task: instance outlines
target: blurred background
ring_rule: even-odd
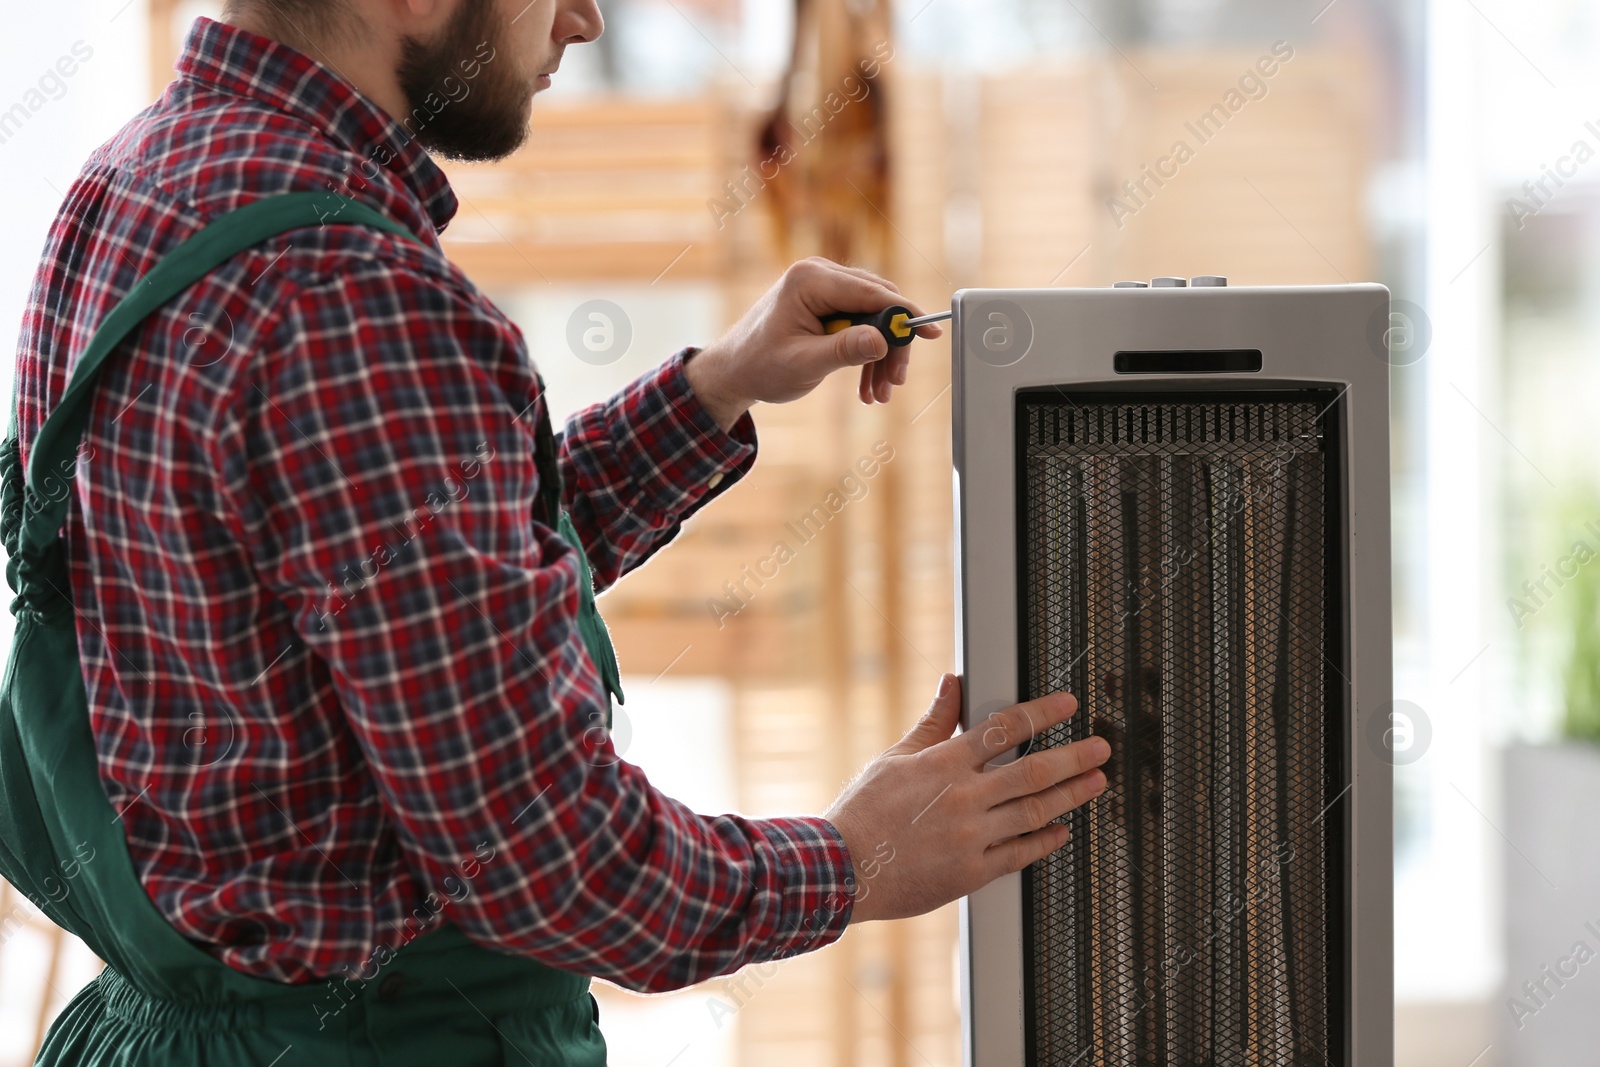
[[[462,200],[446,249],[521,325],[560,415],[605,397],[682,345],[713,340],[799,255],[826,253],[884,272],[930,311],[963,286],[1102,286],[1124,278],[1222,273],[1240,284],[1385,282],[1395,293],[1393,396],[1396,689],[1396,1061],[1403,1067],[1592,1063],[1600,994],[1600,863],[1591,844],[1600,806],[1600,566],[1600,464],[1591,443],[1600,360],[1600,8],[1578,0],[613,0],[599,46],[574,48],[537,106],[529,146],[501,165],[448,167]],[[913,721],[954,659],[948,344],[918,341],[911,382],[888,408],[862,408],[843,376],[800,404],[757,410],[762,459],[747,481],[602,602],[627,676],[615,743],[665,789],[705,812],[820,812],[845,780]],[[855,929],[827,950],[657,998],[597,986],[616,1067],[959,1064],[955,919],[953,907],[917,920]],[[48,222],[86,154],[162,90],[188,24],[221,8],[208,0],[82,0],[12,9],[0,57],[0,331],[13,338]],[[9,889],[0,898],[0,1066],[28,1063],[44,1026],[99,964]],[[795,538],[796,524],[820,505],[832,518]],[[72,77],[50,74],[61,55],[77,60]],[[889,454],[869,479],[855,465]],[[797,551],[773,564],[777,541]]]

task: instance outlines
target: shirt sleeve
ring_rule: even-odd
[[[689,385],[684,367],[699,351],[693,348],[682,350],[609,401],[579,411],[569,419],[560,439],[560,455],[565,501],[593,569],[596,592],[603,591],[673,539],[686,519],[737,483],[754,465],[758,447],[753,419],[747,411],[728,432],[711,417]]]
[[[757,962],[820,948],[838,938],[850,920],[855,887],[849,855],[834,825],[818,816],[770,819],[699,815],[661,793],[593,731],[607,699],[578,632],[578,556],[555,531],[533,519],[538,486],[530,405],[540,386],[515,328],[475,294],[387,262],[308,285],[284,301],[276,332],[237,391],[223,457],[225,492],[264,581],[290,609],[298,635],[324,662],[418,890],[460,883],[464,858],[478,868],[461,900],[451,896],[447,914],[474,942],[643,991],[670,991]],[[636,517],[588,517],[621,543],[608,565],[618,569],[715,487],[676,488],[678,477],[712,472],[714,444],[690,441],[701,414],[685,402],[680,356],[659,375],[582,417],[567,453],[585,474],[588,501],[628,501]],[[615,459],[599,460],[601,436],[615,443]]]

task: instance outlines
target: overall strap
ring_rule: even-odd
[[[109,353],[151,313],[235,254],[287,230],[333,223],[362,223],[421,243],[408,228],[364,205],[334,193],[306,192],[276,195],[253,202],[212,222],[162,259],[106,316],[78,362],[61,400],[37,433],[28,462],[21,547],[41,552],[55,539],[65,518],[70,495],[65,488],[75,474],[74,457],[87,424],[97,378]],[[37,490],[50,476],[61,479],[42,496]],[[15,404],[11,414],[12,435],[16,429]]]
[[[421,243],[413,231],[371,208],[333,192],[303,192],[267,196],[218,218],[168,253],[105,317],[76,365],[62,398],[35,437],[22,490],[22,514],[16,555],[47,559],[66,517],[76,465],[75,456],[88,422],[95,387],[108,354],[149,315],[232,256],[268,238],[290,230],[333,223],[366,225]],[[582,582],[579,629],[609,695],[622,700],[619,669],[610,636],[598,613],[586,553],[561,504],[562,482],[547,404],[541,404],[536,432],[535,456],[545,517],[579,553]],[[11,405],[8,447],[16,447],[17,403]],[[51,582],[59,600],[67,585]]]

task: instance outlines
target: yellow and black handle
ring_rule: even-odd
[[[822,317],[821,321],[826,333],[832,334],[841,332],[853,326],[866,325],[875,327],[884,337],[890,347],[906,347],[916,338],[915,326],[908,325],[913,316],[907,307],[895,305],[876,313],[842,313]]]

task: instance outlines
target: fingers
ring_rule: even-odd
[[[882,360],[889,349],[887,341],[874,327],[864,325],[851,327],[838,333],[829,335],[828,340],[832,345],[834,358],[841,367],[864,365],[870,365]]]
[[[865,269],[824,259],[823,261],[841,270],[855,275],[865,280],[879,284],[897,295],[901,292],[893,282]],[[935,322],[917,328],[915,332],[920,337],[927,339],[936,339],[944,334],[943,327]],[[919,307],[908,303],[902,298],[894,302],[906,307],[914,313],[912,317],[918,317],[923,313]],[[904,377],[894,379],[894,384],[904,384]]]
[[[814,256],[794,264],[786,275],[785,286],[809,316],[820,318],[838,312],[876,312],[894,304],[905,307],[914,318],[925,313],[921,306],[906,299],[895,284],[872,272]],[[829,353],[837,367],[862,366],[857,393],[863,404],[888,403],[895,386],[904,385],[909,377],[910,349],[890,347],[880,335],[874,339],[852,337],[857,330],[866,331],[868,327],[857,327],[829,336]],[[937,323],[917,328],[918,337],[932,339],[944,335]]]
[[[814,361],[820,375],[830,374],[837,368],[861,366],[858,394],[863,403],[872,403],[871,384],[874,380],[874,370],[890,349],[885,339],[875,328],[865,325],[852,327],[834,334],[804,340],[799,343],[805,351],[807,360]]]
[[[961,701],[961,685],[958,676],[946,674],[941,677],[940,686],[933,701],[921,719],[889,751],[893,753],[908,754],[924,750],[951,737],[959,720]]]
[[[1070,836],[1066,826],[1053,824],[1037,831],[996,844],[987,851],[984,858],[987,869],[987,876],[991,879],[1019,871],[1034,863],[1047,857],[1067,842]]]
[[[1005,708],[975,726],[959,739],[968,747],[967,758],[974,766],[980,766],[997,756],[1028,741],[1038,734],[1069,719],[1077,711],[1077,700],[1071,694],[1057,693]]]
[[[876,402],[887,403],[891,399],[893,386],[904,384],[908,375],[909,349],[903,348],[891,348],[887,357],[863,366],[857,393],[864,404]]]
[[[891,348],[888,357],[872,365],[875,385],[874,394],[878,400],[885,403],[889,400],[893,386],[905,384],[908,374],[911,348],[907,347]]]
[[[1033,832],[1070,811],[1074,810],[1103,793],[1107,784],[1106,776],[1100,769],[1094,769],[1078,776],[1000,805],[990,811],[992,832],[996,839]]]
[[[882,372],[887,384],[904,385],[908,379],[910,360],[910,347],[903,347],[894,350],[888,359],[883,361],[876,365],[883,368]]]
[[[830,264],[843,271],[853,274],[866,280],[880,284],[898,294],[901,293],[897,286],[891,281],[875,273],[859,267],[830,260],[823,258],[823,262]]]
[[[996,804],[1044,791],[1066,780],[1075,778],[1104,765],[1111,755],[1111,746],[1104,738],[1091,737],[1084,740],[1031,753],[986,775]]]
[[[831,261],[815,257],[793,264],[786,278],[802,305],[813,315],[818,317],[837,312],[876,312],[892,305],[905,306],[915,318],[925,314],[919,306],[909,301],[887,281],[867,272],[845,267]]]

